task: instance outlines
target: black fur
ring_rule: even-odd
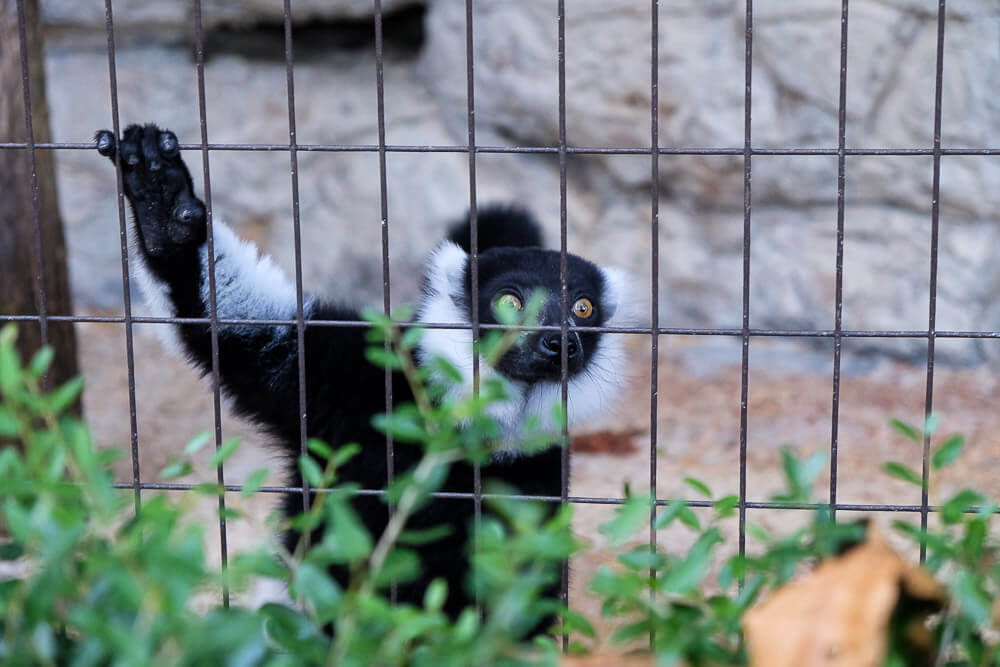
[[[518,207],[510,205],[491,204],[477,209],[477,251],[481,253],[492,248],[505,247],[540,247],[544,245],[540,226],[530,213]],[[467,253],[471,253],[471,215],[449,226],[447,238],[458,245]]]
[[[116,149],[121,159],[126,196],[132,208],[138,249],[149,272],[167,289],[169,300],[177,317],[208,317],[202,295],[201,248],[206,239],[205,207],[194,194],[190,174],[177,152],[176,136],[153,125],[128,127],[119,143],[108,130],[97,133],[98,151],[114,160]],[[362,451],[341,469],[341,478],[371,489],[383,488],[387,480],[386,439],[371,426],[371,416],[384,411],[384,372],[364,359],[364,328],[306,327],[305,340],[308,435],[335,445],[356,441]],[[288,455],[287,482],[298,487],[299,424],[297,339],[294,326],[222,326],[218,328],[219,361],[223,390],[232,398],[236,411],[264,427]],[[483,322],[494,322],[491,304],[496,292],[525,290],[558,272],[558,253],[528,247],[541,245],[541,233],[531,216],[517,209],[493,207],[479,212],[480,278],[480,312]],[[419,549],[424,569],[421,581],[399,586],[398,600],[421,605],[425,584],[437,576],[448,581],[449,594],[444,610],[453,615],[474,602],[467,590],[466,552],[473,507],[472,500],[436,498],[413,517],[413,528],[449,524],[454,531],[449,536]],[[537,455],[504,457],[483,467],[483,476],[505,482],[530,495],[559,496],[561,487],[561,449],[554,447]],[[187,356],[205,374],[212,366],[209,326],[200,324],[175,325]],[[538,377],[558,377],[558,362],[539,362],[541,338],[537,337],[520,359],[504,360],[513,378],[530,366]],[[357,496],[352,504],[374,537],[381,534],[389,515],[381,497]],[[569,257],[570,284],[585,285],[592,295],[601,291],[600,270],[581,258]],[[361,320],[357,310],[332,303],[314,302],[308,313],[310,319]],[[454,465],[442,490],[465,492],[473,491],[473,467],[466,464]],[[397,475],[412,467],[422,452],[416,447],[397,442],[393,467]],[[575,343],[582,346],[570,370],[575,373],[585,362],[584,354],[596,346],[597,334],[573,334]],[[393,396],[396,404],[413,400],[408,384],[397,374],[393,379]],[[302,511],[301,494],[288,494],[283,502],[286,514]],[[468,227],[457,226],[450,237],[460,244],[468,241]],[[551,300],[542,318],[558,323],[559,311],[552,311]],[[345,585],[347,572],[335,567],[331,573]],[[592,324],[602,324],[606,316],[598,308]],[[286,544],[291,548],[298,536],[286,535]],[[548,593],[555,595],[559,584],[554,582]]]

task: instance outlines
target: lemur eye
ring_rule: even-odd
[[[502,309],[511,312],[517,312],[523,310],[523,305],[520,299],[515,295],[508,293],[504,293],[497,297],[494,302],[494,307],[497,309]]]
[[[590,300],[586,298],[581,298],[574,303],[573,310],[573,314],[579,318],[586,319],[592,315],[593,311],[593,306]]]

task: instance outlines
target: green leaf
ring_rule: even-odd
[[[21,383],[21,366],[19,357],[13,345],[16,334],[16,329],[13,325],[9,325],[0,330],[0,394],[10,396],[14,395]]]
[[[980,494],[969,489],[964,489],[955,494],[942,505],[940,510],[942,521],[946,524],[954,524],[960,522],[966,510],[973,506],[981,505],[985,502],[985,498]]]
[[[401,370],[403,366],[400,358],[396,353],[383,347],[373,347],[366,347],[364,354],[366,359],[373,364],[379,367],[391,370]]]
[[[176,479],[191,474],[193,468],[190,462],[185,460],[186,461],[177,461],[170,464],[161,471],[161,476],[165,479]]]
[[[685,559],[665,573],[663,583],[664,589],[669,592],[680,594],[689,593],[699,586],[709,568],[711,552],[716,545],[724,541],[718,529],[713,527],[702,534],[688,552]]]
[[[590,622],[582,615],[569,609],[564,608],[558,611],[564,623],[563,630],[567,633],[578,632],[584,636],[592,639],[596,637],[596,633],[594,628]]]
[[[185,447],[185,454],[192,455],[204,447],[209,442],[212,440],[212,432],[205,430],[197,434],[189,441]]]
[[[245,481],[240,492],[242,497],[247,498],[253,495],[259,490],[270,471],[266,468],[260,468],[250,475]]]
[[[909,424],[902,421],[897,418],[891,418],[889,424],[893,430],[911,440],[918,443],[922,441],[920,430]]]
[[[455,366],[447,360],[441,357],[435,357],[431,362],[431,368],[439,373],[445,380],[455,384],[463,383],[463,376]]]
[[[564,428],[567,423],[567,418],[566,407],[559,401],[554,403],[552,408],[553,426],[559,429]]]
[[[611,546],[619,546],[636,533],[640,527],[650,517],[650,495],[627,497],[624,504],[616,508],[614,519],[600,526],[599,530],[608,540]]]
[[[918,527],[903,521],[897,521],[892,522],[894,529],[913,540],[919,544],[924,545],[935,554],[953,554],[952,539],[925,531]]]
[[[448,524],[441,524],[439,525],[425,529],[412,529],[401,532],[397,540],[399,544],[414,546],[420,546],[438,541],[452,534],[453,530],[452,526]]]
[[[708,486],[699,480],[689,476],[684,478],[684,482],[698,492],[706,497],[711,498],[713,494]]]
[[[420,559],[414,551],[408,549],[394,548],[389,553],[384,561],[381,570],[374,575],[374,582],[376,587],[386,587],[394,583],[399,584],[407,583],[419,577],[421,570]]]
[[[228,439],[216,450],[210,462],[210,467],[220,467],[237,449],[241,442],[241,438],[237,436]]]
[[[959,457],[964,447],[964,437],[959,434],[955,434],[942,443],[934,453],[932,459],[932,464],[935,469],[940,469],[948,466],[955,462]]]
[[[888,462],[882,465],[882,471],[889,476],[915,485],[922,488],[923,484],[921,476],[910,468],[898,462]]]
[[[202,495],[215,496],[219,496],[224,494],[225,490],[223,486],[217,483],[211,482],[202,482],[191,487],[191,491]]]
[[[402,345],[407,349],[412,348],[418,345],[424,334],[425,330],[420,327],[410,327],[406,329],[401,338]]]
[[[0,437],[14,437],[18,435],[20,431],[20,424],[11,412],[6,408],[0,405]]]
[[[928,436],[928,437],[933,435],[937,429],[940,423],[940,417],[935,413],[931,413],[926,416],[924,424],[924,435]]]
[[[299,565],[295,572],[292,588],[297,598],[306,601],[315,611],[318,623],[325,623],[334,619],[337,615],[341,598],[341,590],[339,586],[326,571],[306,562]]]
[[[31,374],[35,377],[41,377],[47,371],[50,366],[54,356],[54,352],[52,347],[47,345],[39,349],[34,356],[29,364],[28,369]]]
[[[414,412],[404,412],[397,408],[393,413],[375,415],[372,419],[372,425],[381,432],[392,436],[394,440],[409,443],[423,442],[427,435],[419,415]]]
[[[220,518],[225,519],[238,519],[242,518],[243,514],[238,510],[227,506],[218,508],[218,513]]]
[[[313,551],[320,549],[324,557],[331,558],[334,563],[356,563],[368,557],[373,547],[372,538],[353,510],[343,498],[330,497],[326,504],[326,511],[328,515],[327,528],[322,541]]]
[[[445,580],[441,578],[435,578],[428,586],[425,592],[423,603],[425,610],[432,612],[436,612],[440,611],[447,597],[448,588]]]
[[[312,487],[321,487],[325,486],[323,477],[323,473],[319,466],[312,458],[307,455],[303,455],[299,457],[299,467],[305,481]]]
[[[722,519],[733,516],[740,502],[740,499],[738,495],[732,494],[723,497],[716,501],[714,506],[715,508],[717,518]]]
[[[991,598],[982,588],[980,580],[974,575],[964,570],[957,573],[953,579],[950,587],[954,598],[963,614],[977,626],[985,624],[991,617]]]
[[[663,567],[666,561],[665,555],[652,551],[648,544],[629,552],[618,556],[618,561],[627,567],[634,570],[643,570],[658,569]]]
[[[700,522],[691,508],[682,500],[675,499],[671,499],[668,503],[665,511],[657,517],[654,526],[654,530],[659,530],[667,526],[677,519],[694,530],[700,530]]]
[[[68,381],[50,393],[46,398],[50,410],[56,414],[60,414],[81,394],[84,384],[84,380],[81,376]]]
[[[329,459],[333,454],[333,449],[327,444],[321,440],[313,438],[309,438],[307,441],[307,450],[310,452],[323,459]]]

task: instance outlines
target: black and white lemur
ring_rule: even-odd
[[[133,267],[149,304],[160,315],[202,319],[209,315],[206,208],[193,192],[191,175],[179,155],[177,137],[150,124],[129,126],[119,141],[106,129],[95,136],[99,153],[121,162],[125,194],[133,210]],[[518,309],[538,287],[548,295],[539,317],[541,325],[559,325],[561,313],[559,252],[542,249],[540,228],[528,214],[515,208],[493,207],[478,211],[479,294],[471,294],[468,254],[468,219],[455,225],[449,238],[429,253],[417,319],[424,322],[469,323],[471,299],[478,300],[481,323],[494,323],[497,303]],[[365,360],[364,328],[305,327],[307,435],[335,445],[356,441],[362,450],[339,471],[341,479],[357,482],[364,488],[383,488],[387,478],[385,439],[371,424],[372,416],[385,410],[384,371]],[[289,325],[259,326],[226,324],[217,327],[222,388],[238,413],[260,424],[288,455],[287,483],[301,485],[296,459],[300,451],[297,330]],[[561,451],[558,446],[530,455],[516,452],[519,427],[530,414],[551,422],[552,406],[560,400],[561,333],[543,330],[522,336],[522,343],[506,353],[495,369],[507,382],[509,399],[493,410],[504,434],[496,453],[482,469],[483,478],[500,480],[530,495],[559,496],[561,487]],[[589,326],[617,326],[628,307],[624,273],[568,255],[569,324],[577,328],[568,337],[568,422],[600,416],[618,393],[624,356],[618,336],[586,331]],[[276,265],[218,221],[213,222],[217,314],[220,319],[295,319],[296,289]],[[398,600],[420,605],[426,584],[437,576],[448,583],[447,612],[454,615],[473,601],[468,591],[467,537],[473,510],[473,500],[436,498],[418,512],[410,525],[417,528],[450,523],[451,535],[420,548],[422,579],[399,587]],[[471,387],[473,357],[470,330],[428,329],[419,344],[418,362],[441,355],[461,371]],[[182,324],[170,326],[187,356],[205,374],[212,366],[209,325]],[[389,516],[382,498],[358,495],[352,504],[373,536],[381,535]],[[306,320],[361,320],[356,309],[310,297],[303,302]],[[473,468],[468,464],[453,465],[442,491],[472,492]],[[394,466],[397,474],[415,464],[419,448],[396,444]],[[398,373],[392,391],[396,403],[413,400],[407,382]],[[283,507],[288,515],[302,511],[302,495],[288,494]],[[347,572],[335,569],[332,574],[344,585]]]

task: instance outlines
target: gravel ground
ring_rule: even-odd
[[[656,408],[657,440],[657,494],[663,498],[693,495],[682,479],[687,475],[703,480],[718,496],[739,492],[740,354],[739,339],[672,337],[661,339]],[[920,504],[920,490],[886,478],[878,469],[886,460],[898,460],[920,469],[921,448],[896,434],[886,423],[892,415],[916,423],[922,418],[927,368],[853,353],[851,339],[843,347],[839,410],[837,501],[855,504]],[[747,495],[749,500],[765,500],[781,486],[780,450],[788,444],[801,456],[830,451],[832,396],[832,342],[820,348],[784,339],[751,342],[747,434]],[[211,390],[184,362],[163,349],[151,325],[135,326],[135,381],[141,476],[144,481],[161,481],[159,472],[194,434],[214,424]],[[958,464],[933,481],[931,503],[964,485],[1000,495],[1000,411],[996,410],[998,381],[986,368],[939,368],[935,370],[934,407],[941,416],[940,437],[960,431],[967,436],[967,451]],[[650,487],[650,357],[647,339],[633,336],[632,384],[611,419],[599,425],[613,434],[601,440],[613,450],[600,453],[578,451],[574,456],[571,495],[618,498],[626,481],[637,491]],[[123,325],[79,324],[81,358],[87,383],[84,408],[98,440],[126,452],[117,470],[118,480],[130,482],[132,466],[127,455],[130,429]],[[593,546],[572,563],[571,605],[595,620],[600,615],[597,603],[587,595],[585,583],[600,564],[614,563],[614,553],[600,546],[598,526],[612,516],[612,506],[588,504],[576,506],[575,530]],[[263,493],[248,501],[229,493],[226,501],[245,510],[251,520],[230,522],[227,533],[230,554],[258,545],[269,536],[264,520],[277,498]],[[244,445],[226,467],[226,483],[239,483],[257,468],[276,462],[263,440],[247,425],[224,414],[224,436],[244,435]],[[808,518],[803,511],[749,510],[747,519],[773,529],[790,529]],[[683,552],[694,537],[682,529],[671,529],[658,537],[662,547]],[[212,521],[216,510],[213,500],[192,500],[192,517]],[[737,521],[724,524],[728,553],[736,549]],[[828,498],[829,467],[816,487],[817,498]],[[214,481],[205,450],[198,476]],[[218,559],[218,531],[210,531],[209,551]],[[883,511],[874,517],[882,525],[901,515]],[[598,625],[602,637],[609,628]]]

